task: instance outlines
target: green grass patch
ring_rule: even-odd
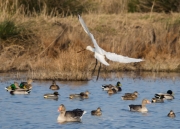
[[[0,23],[0,38],[4,40],[5,40],[10,37],[12,37],[19,34],[20,32],[20,30],[15,26],[14,22],[7,20],[6,20]]]

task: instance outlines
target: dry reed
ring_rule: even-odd
[[[80,54],[76,52],[83,49],[88,45],[92,45],[91,41],[84,31],[76,17],[71,16],[64,18],[52,17],[42,14],[36,16],[30,17],[23,15],[17,11],[15,15],[9,16],[9,20],[13,20],[16,26],[25,29],[19,35],[5,40],[0,40],[0,71],[28,71],[29,76],[35,79],[48,79],[71,80],[89,80],[91,77],[91,72],[95,64],[95,60],[92,53],[88,51],[85,51]],[[178,26],[180,25],[179,20],[180,19],[179,14],[174,13],[170,14],[156,13],[145,13],[147,14],[137,13],[132,14],[128,13],[114,14],[109,15],[100,13],[96,14],[91,13],[86,15],[82,15],[83,18],[90,30],[96,39],[100,47],[107,51],[114,52],[118,54],[135,58],[142,58],[146,61],[139,63],[122,64],[115,62],[109,61],[110,67],[102,66],[102,72],[119,71],[180,71],[180,37],[179,33],[180,29]],[[6,11],[0,10],[4,13],[0,17],[0,22],[8,18]]]

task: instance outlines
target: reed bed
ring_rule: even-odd
[[[0,72],[15,71],[28,71],[28,76],[35,79],[46,79],[69,80],[88,80],[92,78],[91,73],[95,64],[95,59],[93,53],[86,51],[77,54],[78,51],[83,49],[88,45],[93,45],[90,39],[81,26],[76,16],[71,15],[67,17],[50,16],[43,13],[31,16],[23,15],[20,9],[13,14],[14,15],[9,14],[5,11],[1,10],[0,23],[5,22],[3,21],[13,22],[16,32],[14,35],[5,39],[0,39]],[[107,51],[116,53],[125,56],[136,58],[143,58],[145,61],[138,63],[133,63],[125,64],[109,61],[110,65],[107,67],[103,65],[101,71],[104,73],[108,72],[129,71],[146,71],[161,72],[163,71],[180,72],[180,37],[179,33],[180,17],[178,13],[164,14],[166,13],[125,13],[105,14],[100,12],[95,14],[96,13],[81,14],[85,22],[97,41],[100,47]]]

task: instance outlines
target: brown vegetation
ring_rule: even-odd
[[[17,12],[11,16],[2,11],[2,15],[0,15],[0,23],[6,20],[13,21],[20,32],[6,39],[0,39],[0,71],[4,72],[9,71],[28,71],[34,79],[48,79],[71,80],[87,80],[91,78],[91,72],[95,64],[94,54],[86,50],[80,54],[76,52],[83,49],[88,45],[93,45],[87,34],[85,33],[76,16],[71,16],[63,18],[54,16],[49,16],[42,13],[42,14],[32,17],[23,15]],[[104,14],[95,14],[91,13],[81,15],[97,41],[100,47],[107,51],[135,58],[141,58],[145,59],[145,62],[125,64],[109,61],[110,65],[109,67],[103,66],[101,70],[107,72],[114,71],[127,71],[125,70],[134,71],[180,71],[180,18],[179,14],[173,13],[169,14],[159,13],[132,13],[134,14],[129,13],[111,14],[112,15]]]

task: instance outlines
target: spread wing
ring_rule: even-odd
[[[78,18],[84,30],[89,36],[91,39],[93,43],[95,48],[95,52],[99,53],[97,54],[99,55],[95,55],[96,60],[97,59],[102,63],[106,65],[110,65],[105,61],[104,57],[102,57],[102,55],[105,56],[104,55],[110,60],[122,63],[126,63],[137,62],[143,61],[142,59],[138,59],[126,57],[121,55],[117,55],[117,54],[104,51],[103,49],[99,47],[93,35],[94,34],[91,34],[85,23],[81,17],[82,16],[78,15]]]
[[[126,56],[118,55],[114,53],[108,52],[104,52],[106,57],[107,58],[112,61],[114,61],[122,63],[127,63],[136,62],[140,62],[144,60],[142,59],[131,58]]]
[[[79,14],[78,17],[78,18],[85,32],[88,34],[92,41],[94,45],[95,49],[95,51],[103,55],[104,55],[103,51],[104,50],[100,48],[97,43],[93,35],[94,34],[91,34],[88,28],[83,20]]]

